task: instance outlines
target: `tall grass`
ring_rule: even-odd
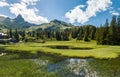
[[[0,77],[42,77],[40,76],[45,77],[56,77],[55,74],[51,73],[49,73],[45,67],[47,66],[43,65],[38,65],[31,59],[22,59],[18,58],[20,59],[16,58],[18,57],[18,54],[11,54],[4,56],[0,57]]]

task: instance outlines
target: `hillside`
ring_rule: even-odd
[[[41,29],[50,30],[54,31],[58,30],[62,30],[68,28],[72,28],[74,26],[72,24],[64,22],[65,21],[55,20],[57,19],[54,20],[49,23],[45,23],[38,26],[32,26],[27,30],[29,31],[33,31]]]

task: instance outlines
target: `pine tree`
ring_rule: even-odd
[[[36,32],[34,31],[32,31],[31,36],[34,37],[35,37]]]
[[[95,38],[97,42],[97,44],[100,44],[100,37],[99,39],[100,35],[100,31],[98,30],[101,29],[97,27],[96,29]]]
[[[91,28],[91,32],[90,36],[91,40],[94,40],[95,38],[96,27],[92,26]]]
[[[61,41],[62,39],[62,32],[58,31],[56,31],[56,40]]]
[[[40,34],[37,30],[36,35],[36,39],[39,39],[39,36]]]
[[[106,21],[104,25],[105,29],[105,37],[107,40],[107,38],[109,31],[109,23],[107,18]]]
[[[77,38],[78,34],[78,28],[76,27],[72,29],[72,33],[71,34],[72,38],[75,38],[73,39]]]
[[[105,43],[106,45],[105,40],[106,37],[105,32],[105,27],[103,26],[101,26],[99,30],[99,34],[100,44],[104,45]]]
[[[113,16],[112,19],[110,26],[109,33],[110,35],[114,36],[115,32],[116,20],[116,16]]]
[[[108,37],[111,45],[117,44],[116,43],[116,16],[113,16],[112,19],[109,30],[109,37]]]
[[[117,35],[117,39],[116,39],[120,45],[120,14],[117,19],[117,25],[116,29]]]
[[[25,30],[23,30],[22,35],[22,40],[25,40],[26,35]]]
[[[89,27],[87,25],[86,28],[84,37],[84,41],[89,41],[88,36],[89,38]]]
[[[82,40],[84,36],[84,34],[82,26],[79,28],[79,29],[77,37],[77,40]]]
[[[15,29],[15,36],[14,36],[16,41],[19,42],[19,35],[17,29]]]
[[[64,31],[63,34],[63,40],[65,41],[69,41],[70,40],[69,37],[69,32],[68,31]]]
[[[105,45],[103,44],[109,44],[109,37],[108,39],[109,31],[109,23],[107,18],[103,27],[101,27],[101,33],[100,31],[101,37],[101,44]]]
[[[12,38],[13,38],[12,31],[12,29],[10,27],[9,33],[9,37]]]

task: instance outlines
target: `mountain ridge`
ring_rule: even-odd
[[[54,30],[52,31],[67,29],[65,28],[70,28],[74,26],[75,25],[73,25],[69,23],[67,23],[63,21],[55,19],[49,22],[50,23],[44,23],[39,25],[28,23],[30,22],[26,22],[22,16],[23,15],[18,15],[16,18],[12,19],[8,17],[4,18],[6,17],[0,17],[0,24],[4,24],[5,26],[5,28],[10,28],[15,29],[16,28],[20,30],[27,29],[25,30],[34,31],[41,29],[41,28],[47,30]]]
[[[19,14],[16,18],[12,19],[8,17],[5,18],[5,17],[0,16],[0,24],[4,24],[5,25],[9,28],[11,28],[15,29],[16,28],[21,29],[30,28],[28,27],[32,26],[36,24],[32,24],[30,23],[25,21],[23,17],[20,15]]]
[[[69,23],[66,23],[66,22],[59,20],[55,19],[51,21],[48,23],[44,23],[36,26],[32,26],[27,30],[31,31],[42,30],[40,29],[50,30],[54,31],[61,30],[68,28],[73,28],[71,27],[75,26]]]

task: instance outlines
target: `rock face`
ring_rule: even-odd
[[[17,22],[25,22],[22,16],[20,15],[18,15],[14,20]]]
[[[56,64],[52,64],[48,66],[48,70],[51,72],[57,72],[58,75],[62,77],[100,77],[98,76],[96,71],[92,71],[89,66],[88,63],[91,59],[68,59],[64,61]]]

